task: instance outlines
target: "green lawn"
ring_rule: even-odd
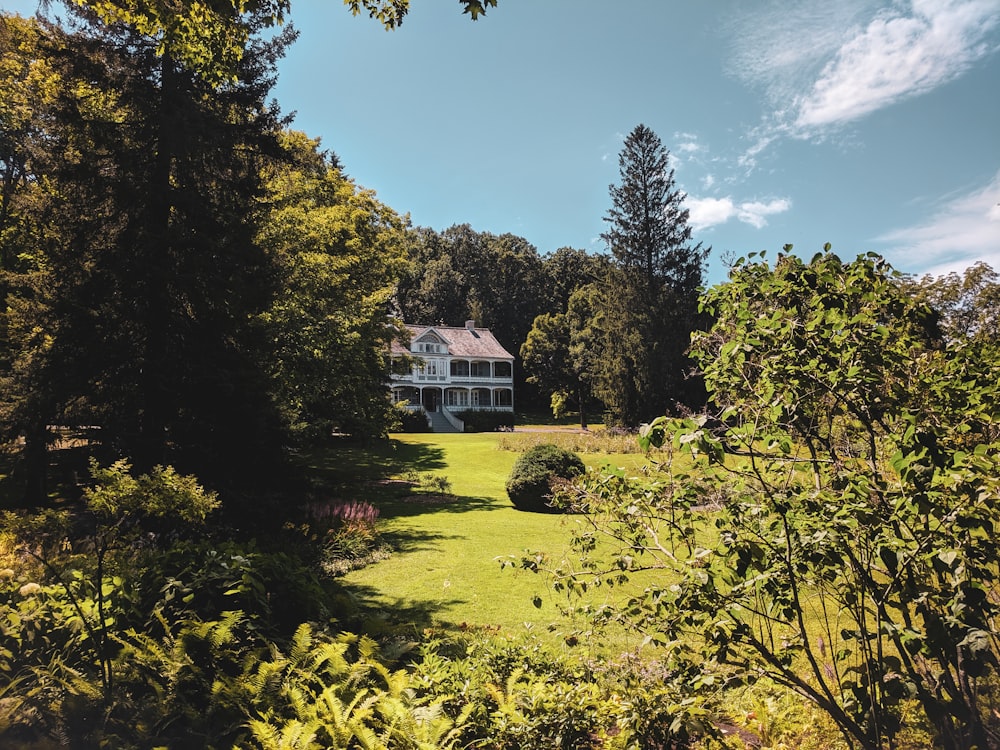
[[[543,552],[557,560],[568,551],[571,528],[580,521],[572,515],[533,514],[516,510],[507,499],[504,484],[518,453],[496,449],[501,433],[472,434],[394,434],[390,449],[360,451],[355,461],[325,468],[334,477],[343,474],[345,487],[350,485],[347,474],[368,479],[367,489],[360,492],[379,506],[382,519],[380,529],[395,551],[389,559],[348,574],[344,580],[366,606],[400,615],[425,626],[438,628],[485,627],[507,632],[542,631],[568,632],[584,624],[565,621],[558,610],[564,599],[550,589],[545,577],[514,569],[501,569],[499,559],[529,550]],[[448,477],[454,496],[450,502],[429,504],[406,500],[371,483],[372,478],[400,476],[408,470]],[[588,465],[634,465],[643,459],[639,455],[617,456],[590,454],[582,456]]]

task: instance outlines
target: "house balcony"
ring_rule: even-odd
[[[513,385],[513,380],[512,376],[496,377],[456,376],[452,375],[448,380],[448,384],[453,385]]]
[[[489,385],[513,385],[513,376],[505,376],[496,377],[488,376],[479,376],[433,375],[421,373],[400,375],[395,374],[391,376],[392,382],[409,383],[444,384],[466,386]]]

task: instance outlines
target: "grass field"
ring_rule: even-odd
[[[424,626],[445,629],[475,627],[514,633],[530,630],[554,633],[557,637],[585,624],[569,622],[560,616],[561,595],[551,591],[545,577],[519,570],[501,568],[500,559],[527,551],[540,551],[557,560],[568,551],[572,527],[581,521],[572,515],[538,514],[518,511],[510,504],[503,487],[518,453],[497,448],[502,439],[509,447],[510,433],[483,433],[475,434],[395,434],[386,449],[358,451],[355,460],[324,467],[332,478],[342,477],[344,486],[358,491],[358,478],[364,479],[363,497],[381,508],[380,531],[395,550],[390,558],[347,575],[344,580],[366,606]],[[413,471],[447,477],[453,494],[446,502],[419,502],[420,497],[406,499],[377,482]],[[639,454],[615,455],[593,453],[581,455],[588,465],[636,466],[645,459]]]

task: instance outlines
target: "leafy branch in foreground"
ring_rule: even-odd
[[[117,559],[118,571],[110,571],[113,556],[127,551],[138,543],[155,523],[162,531],[177,524],[201,524],[219,504],[215,493],[205,492],[194,477],[180,475],[171,467],[156,466],[151,472],[134,477],[128,461],[120,460],[103,468],[92,458],[90,468],[94,484],[84,490],[85,512],[74,522],[90,530],[80,547],[85,551],[83,557],[67,557],[65,551],[70,545],[71,525],[74,521],[67,513],[50,511],[22,517],[8,511],[4,516],[4,526],[17,531],[23,552],[43,567],[53,586],[62,588],[76,630],[82,631],[79,641],[91,652],[100,672],[101,694],[110,704],[115,674],[113,664],[118,646],[113,635],[117,598],[125,582],[120,573],[126,563]]]
[[[772,268],[763,262],[737,262],[728,283],[707,291],[701,304],[716,320],[711,330],[693,337],[692,355],[702,368],[719,419],[654,420],[641,431],[646,445],[668,445],[693,457],[692,469],[666,468],[660,479],[593,478],[577,501],[591,526],[579,535],[577,569],[556,570],[557,584],[572,591],[597,583],[647,581],[646,589],[623,604],[599,612],[642,629],[675,663],[700,674],[691,680],[749,682],[765,677],[807,699],[830,716],[849,745],[873,750],[892,746],[905,709],[919,705],[939,747],[996,747],[997,586],[1000,570],[992,538],[1000,520],[1000,445],[991,441],[997,420],[997,361],[979,347],[974,358],[961,340],[945,344],[936,332],[932,311],[909,295],[883,260],[869,254],[846,264],[827,250],[808,263],[784,254]]]

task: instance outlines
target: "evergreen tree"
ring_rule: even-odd
[[[217,483],[233,481],[248,467],[262,467],[278,454],[280,434],[250,321],[270,301],[275,288],[273,263],[254,239],[261,210],[263,165],[279,154],[277,110],[264,101],[273,83],[275,62],[289,36],[248,43],[232,80],[215,86],[158,50],[158,40],[123,24],[107,27],[80,10],[75,31],[47,24],[44,56],[61,79],[58,94],[38,116],[45,126],[44,145],[32,158],[33,182],[53,186],[33,206],[35,252],[43,282],[22,283],[11,296],[21,337],[7,374],[17,398],[4,415],[8,434],[42,435],[50,424],[97,425],[105,449],[129,456],[143,469],[168,461]]]
[[[697,291],[701,283],[708,250],[693,242],[687,209],[683,208],[684,195],[676,185],[667,150],[653,131],[641,123],[630,133],[619,156],[620,185],[610,185],[612,205],[605,219],[611,227],[602,236],[614,260],[604,296],[607,337],[604,344],[609,355],[601,361],[595,379],[598,392],[609,408],[612,422],[630,427],[673,409],[676,404],[693,405],[698,401],[697,392],[685,379],[689,364],[685,353],[691,332],[696,327]]]

